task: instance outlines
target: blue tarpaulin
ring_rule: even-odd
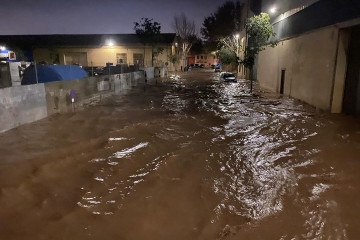
[[[74,65],[37,65],[37,69],[38,83],[43,83],[57,81],[70,80],[83,78],[88,77],[87,72],[78,66]],[[24,72],[22,81],[22,85],[36,84],[37,82],[36,78],[36,74],[34,65],[30,65]]]

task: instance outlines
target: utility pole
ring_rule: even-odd
[[[252,67],[253,68],[252,66],[249,73],[250,83],[250,93],[252,93],[253,89],[252,71]],[[250,6],[251,0],[248,0],[247,3],[247,19],[249,19]],[[248,48],[249,41],[248,37],[248,33],[246,29],[246,45],[245,50],[247,46]]]
[[[94,76],[93,67],[93,62],[91,60],[91,64],[92,74],[92,78]]]
[[[38,78],[37,65],[35,60],[34,63],[35,69],[36,83],[38,83]]]

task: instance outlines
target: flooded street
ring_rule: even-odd
[[[219,81],[217,73],[205,71],[193,71],[182,75],[178,78],[169,78],[138,85],[125,95],[115,96],[87,109],[52,117],[14,129],[0,135],[0,239],[8,240],[27,239],[41,240],[56,239],[125,239],[129,240],[142,239],[154,240],[163,239],[329,239],[359,239],[360,232],[360,121],[349,116],[322,113],[298,101],[272,94],[257,92],[253,96],[249,95],[247,82],[225,83]]]

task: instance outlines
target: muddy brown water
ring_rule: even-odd
[[[246,82],[232,83],[221,83],[215,73],[202,71],[183,74],[180,79],[163,79],[134,87],[126,95],[114,96],[93,107],[71,113],[58,115],[0,134],[0,239],[8,240],[19,239],[129,239],[360,239],[360,125],[358,120],[348,116],[322,113],[296,100],[258,92],[253,96],[247,95],[248,87]]]

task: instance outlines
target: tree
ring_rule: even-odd
[[[186,59],[187,55],[191,48],[194,41],[197,39],[196,34],[195,24],[194,21],[191,21],[186,17],[187,16],[183,13],[179,15],[175,15],[173,21],[173,28],[179,38],[181,46],[182,51],[181,52],[181,58],[183,62],[184,66],[186,66]]]
[[[235,35],[231,35],[225,38],[221,39],[221,43],[223,47],[225,47],[228,51],[232,51],[236,58],[237,69],[237,73],[239,73],[239,66],[240,52],[240,48],[239,35],[237,34]]]
[[[201,38],[197,38],[193,43],[191,48],[190,51],[191,54],[195,54],[198,55],[204,52],[204,46],[203,42]]]
[[[148,43],[152,48],[152,65],[154,60],[158,55],[162,53],[163,49],[161,46],[158,46],[159,41],[161,37],[161,26],[159,22],[153,21],[153,19],[145,18],[141,18],[140,22],[135,22],[134,25],[134,29],[140,40],[140,41],[144,46],[144,60],[145,58],[145,48]]]
[[[249,37],[249,43],[245,50],[245,54],[244,58],[241,62],[246,68],[250,69],[251,74],[252,72],[255,61],[255,59],[259,52],[265,49],[265,46],[269,46],[274,47],[277,45],[277,41],[269,41],[271,37],[275,37],[276,35],[270,22],[270,16],[266,13],[262,13],[250,18],[246,24],[246,30]],[[252,84],[253,80],[251,78],[251,92],[252,90]]]
[[[237,57],[235,53],[230,49],[226,47],[223,47],[222,49],[217,52],[217,56],[220,60],[222,64],[229,64],[233,63],[237,61]]]
[[[216,12],[205,18],[201,29],[201,33],[203,37],[207,43],[207,47],[209,47],[213,50],[217,50],[219,43],[221,43],[221,39],[231,36],[236,35],[236,33],[240,31],[241,21],[241,10],[242,6],[240,1],[232,2],[234,1],[227,1],[216,10]]]
[[[221,39],[221,44],[225,47],[234,52],[234,53],[238,58],[240,49],[239,39],[239,35],[232,35],[225,38]]]
[[[177,64],[179,61],[179,56],[176,52],[174,55],[171,51],[170,53],[167,57],[169,62],[173,64],[174,64],[175,68],[175,71],[177,71]]]

